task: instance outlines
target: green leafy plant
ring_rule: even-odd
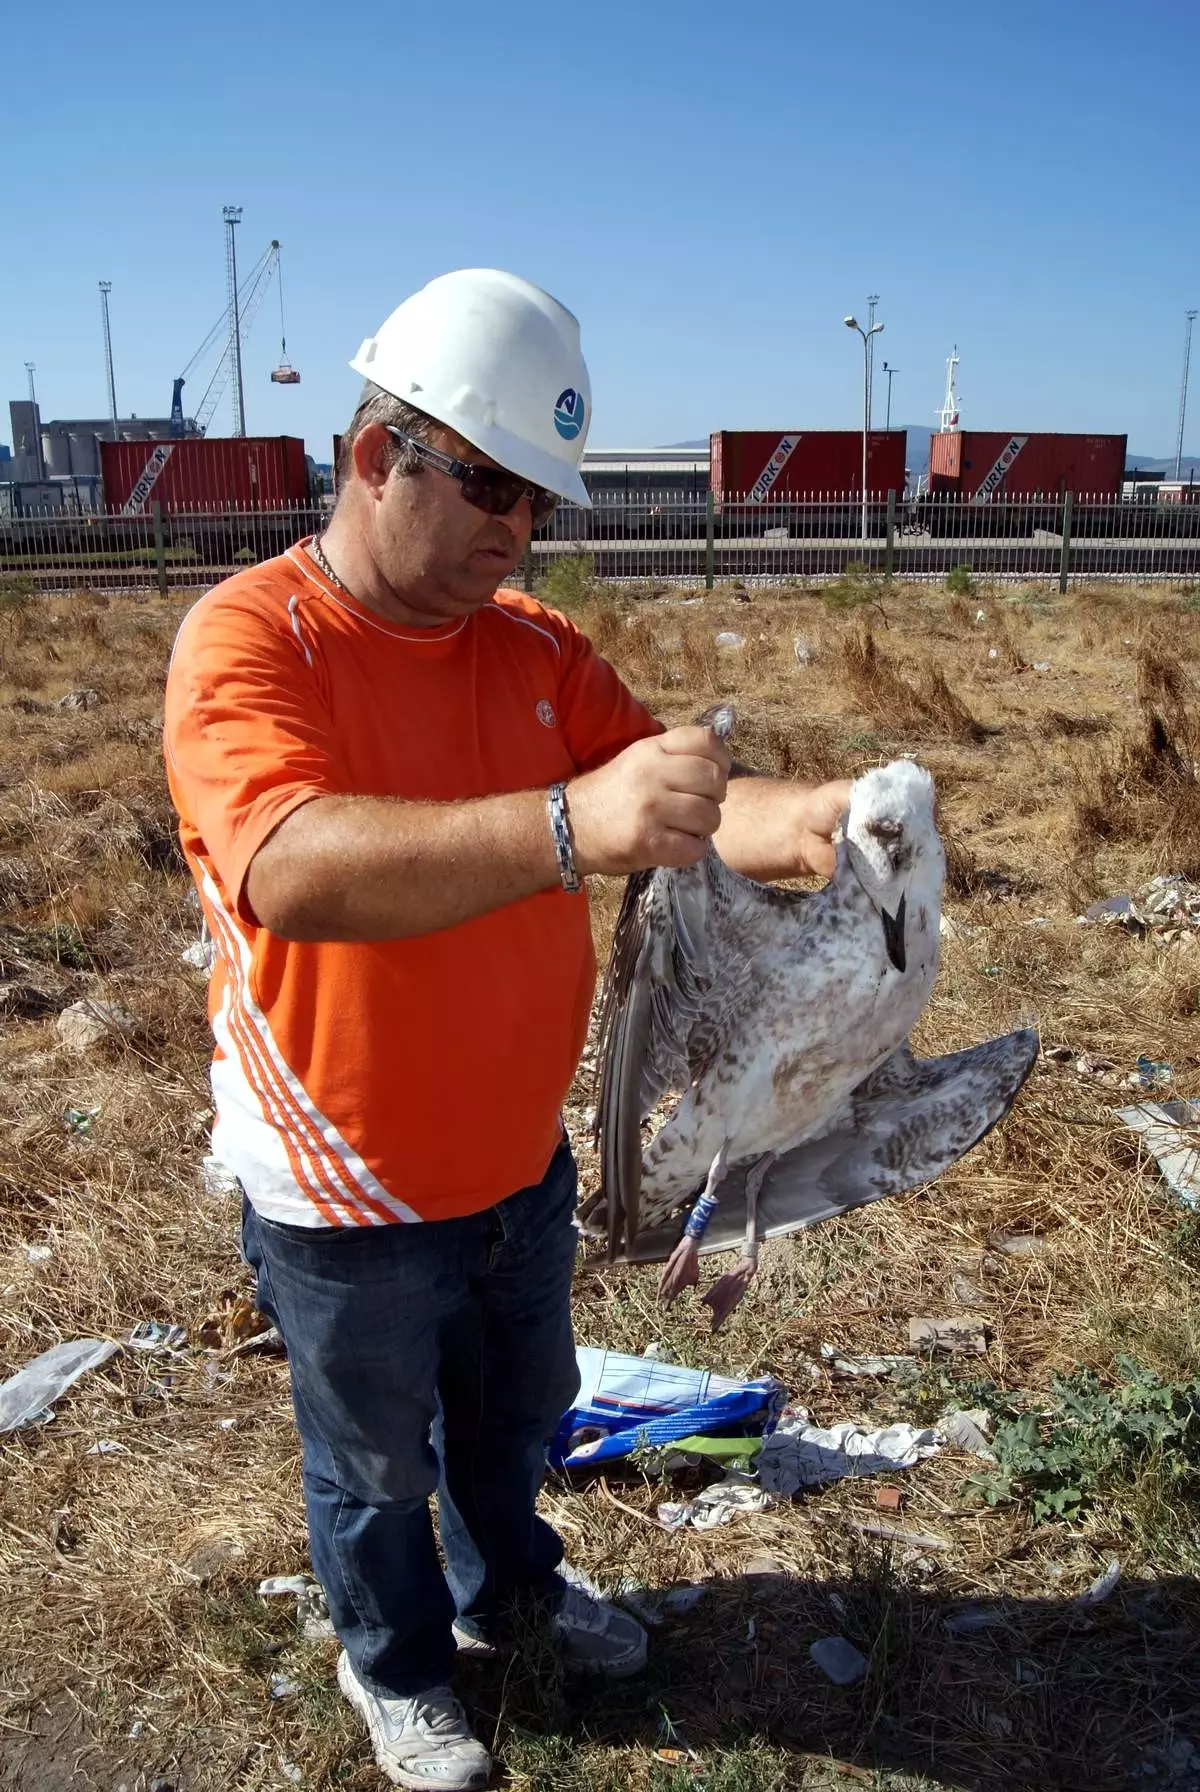
[[[882,608],[880,599],[883,583],[882,577],[864,562],[853,561],[848,563],[840,577],[820,586],[820,595],[827,608],[836,611],[845,611],[869,604]]]
[[[1103,1499],[1130,1488],[1153,1465],[1172,1492],[1183,1498],[1200,1493],[1200,1380],[1170,1383],[1127,1357],[1117,1358],[1120,1381],[1109,1391],[1092,1370],[1054,1379],[1052,1403],[1042,1412],[1028,1411],[1001,1421],[991,1446],[997,1462],[994,1470],[969,1477],[963,1489],[977,1493],[991,1506],[1015,1500],[1027,1502],[1035,1522],[1057,1517],[1073,1518]]]
[[[570,554],[555,560],[549,567],[539,582],[538,595],[541,600],[552,607],[567,611],[584,605],[595,593],[596,581],[593,558],[585,554]]]
[[[945,580],[945,590],[953,596],[970,597],[976,595],[977,589],[971,566],[966,563],[959,563],[951,569]]]
[[[22,574],[0,574],[0,615],[11,624],[24,618],[38,590],[36,582],[32,577]]]

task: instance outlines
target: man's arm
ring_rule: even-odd
[[[349,796],[320,796],[291,811],[253,856],[246,879],[246,897],[259,922],[281,937],[299,940],[374,940],[413,937],[454,926],[524,897],[558,887],[559,875],[544,790],[532,790],[465,802],[438,804]],[[621,874],[648,866],[694,864],[719,825],[729,759],[725,749],[707,729],[683,728],[636,742],[606,765],[575,779],[567,786],[567,810],[577,871]]]
[[[760,881],[814,874],[831,877],[836,855],[830,838],[848,805],[851,781],[837,780],[814,786],[749,775],[746,768],[736,765],[729,781],[720,827],[713,841],[727,865]]]

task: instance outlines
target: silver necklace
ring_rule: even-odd
[[[354,594],[334,570],[320,546],[320,536],[314,536],[308,545],[308,550],[318,567],[332,583],[348,596],[353,598]]]

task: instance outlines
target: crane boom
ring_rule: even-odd
[[[247,278],[238,310],[240,331],[243,342],[263,302],[271,281],[278,270],[280,243],[272,239]],[[174,383],[170,419],[171,435],[181,437],[185,434],[182,393],[187,377],[208,352],[221,334],[228,331],[228,310],[221,315]],[[195,414],[197,433],[204,436],[217,407],[227,388],[233,372],[229,347],[227,342]]]

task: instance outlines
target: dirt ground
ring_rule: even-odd
[[[692,1296],[664,1316],[649,1271],[611,1272],[589,1254],[577,1278],[579,1340],[782,1380],[818,1419],[934,1422],[949,1404],[987,1408],[1000,1435],[1008,1414],[1059,1412],[1055,1376],[1095,1373],[1061,1460],[1045,1442],[994,1466],[950,1448],[902,1476],[901,1538],[879,1536],[874,1482],[851,1480],[712,1531],[664,1532],[653,1512],[681,1488],[639,1473],[547,1486],[543,1509],[600,1585],[703,1583],[696,1609],[655,1629],[647,1677],[616,1688],[579,1688],[548,1658],[468,1665],[462,1695],[520,1792],[767,1792],[768,1788],[1200,1787],[1200,1230],[1115,1118],[1144,1059],[1174,1097],[1200,1097],[1200,949],[1195,932],[1079,923],[1087,905],[1172,872],[1200,882],[1200,597],[1186,590],[886,590],[851,581],[831,590],[594,593],[582,574],[555,591],[658,714],[681,721],[726,693],[737,701],[739,756],[783,776],[823,778],[911,751],[935,773],[950,862],[942,972],[917,1048],[945,1051],[1033,1019],[1047,1052],[1011,1119],[938,1185],[767,1248],[759,1287],[716,1338]],[[125,1337],[148,1319],[187,1328],[176,1349],[123,1350],[64,1395],[54,1421],[0,1438],[0,1786],[13,1791],[379,1787],[363,1734],[333,1685],[336,1645],[299,1635],[293,1600],[259,1598],[260,1579],[308,1568],[286,1362],[247,1343],[250,1288],[236,1249],[236,1200],[201,1185],[209,1116],[203,975],[180,960],[200,921],[176,848],[159,758],[162,674],[184,604],[78,595],[31,602],[0,594],[0,1379],[63,1337]],[[922,1361],[915,1377],[835,1378],[819,1351],[906,1353],[912,1315],[984,1320],[987,1355]],[[60,1042],[57,1013],[84,995],[120,1005],[131,1026],[87,1051]],[[837,1632],[870,1660],[858,1686],[833,1687],[808,1656],[811,1641]],[[597,1179],[584,1119],[593,1097],[585,1066],[567,1112],[588,1190]],[[608,883],[592,892],[602,958],[621,891]],[[1123,1578],[1102,1604],[1075,1603],[1114,1558]]]

